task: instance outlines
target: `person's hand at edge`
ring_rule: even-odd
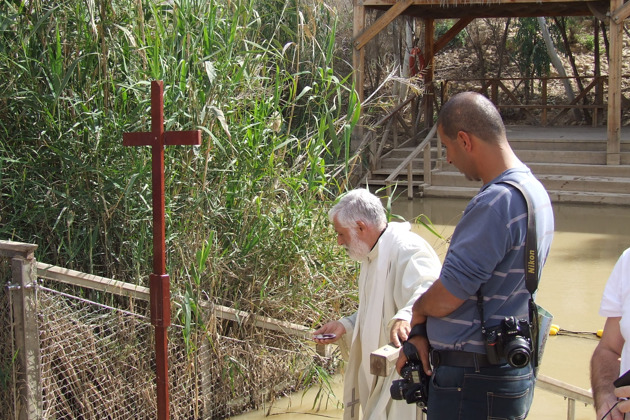
[[[409,333],[411,328],[409,322],[401,319],[396,319],[393,324],[390,331],[390,343],[395,347],[401,347],[403,342],[407,340]]]
[[[318,329],[313,332],[313,341],[320,344],[330,344],[334,343],[342,337],[346,333],[346,329],[340,321],[330,321]],[[329,338],[325,339],[315,338],[315,336],[321,334],[333,334],[336,336],[333,338]]]

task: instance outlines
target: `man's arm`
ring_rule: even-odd
[[[615,388],[612,382],[619,377],[620,362],[619,360],[624,341],[620,331],[620,317],[609,317],[606,321],[602,337],[591,358],[591,383],[596,413],[598,419],[603,417],[612,407],[617,401],[614,392]],[[623,420],[623,415],[616,408],[610,415],[610,419],[615,420]]]
[[[413,329],[414,325],[425,324],[428,316],[437,317],[443,317],[448,315],[461,306],[464,300],[458,298],[448,291],[439,278],[432,285],[413,305],[411,325]],[[429,344],[427,336],[417,335],[408,339],[409,342],[415,346],[418,351],[421,360],[426,374],[431,375],[432,373],[429,361]],[[407,359],[403,352],[401,351],[396,367],[398,371],[405,365]]]
[[[458,298],[448,291],[444,286],[441,279],[437,279],[432,285],[414,304],[412,310],[412,315],[411,326],[421,323],[426,323],[427,316],[438,317],[443,317],[448,315],[461,306],[465,300]]]

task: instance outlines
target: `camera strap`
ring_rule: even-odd
[[[417,362],[421,362],[421,361],[417,348],[411,343],[407,341],[405,341],[402,346],[403,352],[409,361]]]
[[[500,183],[509,184],[519,191],[525,199],[527,207],[527,231],[525,243],[525,259],[524,263],[526,287],[530,294],[528,305],[529,311],[530,335],[534,344],[533,349],[533,364],[536,368],[539,362],[538,357],[538,310],[533,298],[534,294],[538,286],[539,278],[536,223],[534,209],[529,195],[523,187],[517,182],[509,180],[505,180]],[[483,298],[480,288],[477,292],[477,304],[480,315],[481,329],[484,339],[486,336],[486,331],[483,312]]]

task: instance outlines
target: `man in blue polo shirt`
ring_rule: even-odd
[[[454,96],[444,105],[438,118],[438,135],[447,152],[447,160],[469,179],[483,182],[483,187],[467,206],[454,232],[439,278],[413,305],[412,328],[408,341],[416,347],[426,374],[430,376],[429,396],[427,413],[429,420],[521,419],[526,417],[532,402],[535,382],[534,370],[531,362],[514,368],[502,354],[486,354],[487,337],[482,334],[482,321],[487,331],[501,326],[505,317],[528,320],[530,294],[525,285],[525,242],[527,231],[527,204],[521,192],[505,181],[517,182],[529,195],[535,211],[539,270],[545,263],[553,236],[554,224],[552,207],[546,190],[514,153],[507,140],[504,124],[498,111],[488,99],[477,93],[465,92]],[[402,353],[396,365],[399,372],[408,359]]]

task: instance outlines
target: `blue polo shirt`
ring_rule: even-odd
[[[433,348],[485,353],[476,294],[480,288],[484,299],[484,316],[487,328],[498,325],[506,315],[528,319],[528,302],[530,295],[525,285],[524,249],[527,230],[527,204],[520,191],[502,181],[510,180],[520,183],[531,197],[536,217],[539,262],[541,271],[547,257],[554,233],[554,218],[550,199],[545,189],[526,166],[506,170],[494,180],[483,186],[478,194],[470,201],[454,231],[440,276],[441,281],[447,290],[455,296],[466,301],[460,307],[446,317],[439,318],[429,317],[427,321],[428,338]]]

